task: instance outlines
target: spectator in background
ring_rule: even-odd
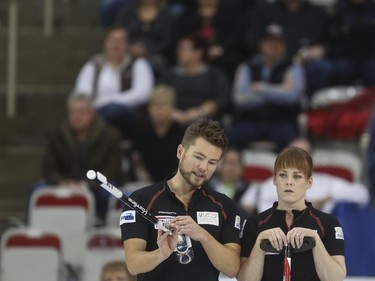
[[[229,148],[224,154],[221,161],[219,165],[216,173],[208,183],[209,187],[214,190],[222,193],[226,195],[237,203],[241,215],[244,220],[245,218],[245,213],[240,207],[239,203],[240,199],[246,190],[249,183],[244,180],[243,175],[243,163],[242,156],[240,151],[233,148]]]
[[[168,57],[172,51],[173,44],[176,36],[175,31],[174,17],[167,8],[164,0],[135,0],[134,6],[124,9],[119,15],[116,22],[127,29],[129,34],[130,51],[134,57],[146,57],[151,63],[156,74],[159,75],[163,70],[168,61]]]
[[[101,19],[102,25],[106,28],[113,26],[116,20],[119,11],[130,8],[134,1],[135,0],[100,0],[99,7],[99,14]]]
[[[225,111],[227,105],[229,100],[229,83],[227,78],[221,69],[206,64],[204,60],[205,54],[205,42],[198,36],[188,36],[180,39],[177,48],[177,65],[168,71],[163,78],[163,83],[172,86],[176,92],[176,109],[173,115],[174,120],[180,124],[186,126],[195,120],[203,116],[216,118]]]
[[[138,123],[133,145],[134,151],[132,159],[135,166],[135,170],[138,175],[137,171],[146,171],[145,178],[138,178],[138,180],[145,180],[155,182],[163,180],[169,174],[174,172],[178,163],[176,157],[176,152],[175,147],[177,147],[184,134],[183,128],[173,120],[173,113],[175,109],[176,98],[174,89],[165,85],[158,85],[154,90],[150,98],[148,106],[148,117],[143,121]]]
[[[287,54],[290,58],[296,57],[303,63],[306,74],[306,93],[309,97],[319,89],[326,86],[330,83],[332,76],[332,65],[326,57],[326,46],[328,41],[329,27],[329,18],[323,8],[314,5],[306,0],[277,0],[272,3],[260,5],[256,9],[250,10],[250,14],[247,16],[248,21],[245,33],[245,43],[249,52],[254,53],[264,28],[270,24],[277,23],[284,29]]]
[[[105,36],[103,48],[103,53],[96,55],[85,64],[81,70],[78,76],[75,87],[75,92],[85,94],[93,99],[95,109],[107,122],[119,128],[125,138],[129,138],[133,136],[137,113],[140,108],[146,104],[151,93],[154,82],[153,72],[147,60],[143,58],[135,58],[131,56],[128,46],[128,34],[125,29],[118,27],[114,27],[109,30]]]
[[[375,5],[373,1],[369,0],[339,0],[334,11],[332,31],[331,32],[330,57],[334,64],[334,83],[341,85],[351,85],[355,83],[359,80],[366,85],[375,85]]]
[[[132,276],[129,272],[125,263],[126,262],[120,261],[112,261],[107,263],[103,266],[100,281],[134,281],[136,280],[136,276]]]
[[[174,16],[174,17],[178,18],[190,10],[194,10],[196,7],[196,1],[188,0],[167,0],[167,4],[168,8],[170,11]]]
[[[367,188],[361,183],[353,183],[332,175],[320,172],[313,172],[312,176],[313,180],[312,186],[306,193],[306,198],[315,208],[323,211],[329,213],[333,210],[336,202],[351,202],[363,205],[367,204],[369,201],[369,193]],[[270,178],[263,182],[263,183],[251,185],[244,194],[240,201],[241,207],[249,214],[257,212],[262,212],[271,207],[273,203],[277,200],[277,192],[272,178]],[[310,153],[312,152],[311,144],[307,139],[296,139],[289,145],[301,148]]]
[[[242,58],[243,19],[242,15],[235,5],[224,5],[224,0],[197,0],[197,10],[191,10],[183,15],[178,23],[179,31],[178,33],[184,36],[190,34],[195,34],[204,39],[207,46],[207,62],[217,65],[226,71],[227,76],[232,80],[236,67]]]
[[[267,26],[259,45],[259,54],[240,65],[237,71],[233,89],[233,97],[235,120],[233,127],[228,132],[229,141],[231,145],[241,149],[247,147],[249,143],[254,141],[265,140],[274,142],[279,150],[283,148],[299,135],[297,121],[297,117],[300,112],[300,105],[305,83],[303,69],[299,64],[292,61],[286,56],[285,37],[281,26],[274,24]]]
[[[121,158],[122,152],[120,144],[121,140],[120,136],[117,130],[110,127],[97,116],[93,107],[90,97],[84,95],[74,94],[69,99],[67,103],[68,123],[65,122],[52,133],[50,135],[47,140],[47,145],[43,163],[42,173],[45,180],[44,186],[60,186],[76,188],[81,188],[83,182],[88,185],[95,198],[97,218],[104,220],[108,205],[109,193],[92,182],[86,182],[86,172],[90,169],[96,170],[106,175],[109,181],[115,184],[122,184],[123,180],[121,165]]]

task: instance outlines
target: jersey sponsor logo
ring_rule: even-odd
[[[135,210],[127,210],[122,213],[120,217],[120,225],[124,224],[125,223],[132,223],[136,222],[136,219]]]
[[[168,211],[158,211],[158,214],[162,214],[166,215],[164,214],[171,215],[177,215],[177,213],[176,212]]]
[[[155,216],[159,221],[163,223],[163,225],[164,225],[168,223],[174,218],[176,217],[174,216],[170,216],[162,215],[160,216]],[[154,227],[156,229],[160,228],[155,224]]]
[[[334,228],[335,230],[335,237],[336,239],[340,239],[344,240],[344,235],[343,231],[341,227],[336,227]]]
[[[197,212],[197,223],[200,224],[205,224],[219,226],[219,214],[216,212]]]
[[[240,230],[241,228],[241,220],[240,216],[236,215],[235,220],[234,227]]]

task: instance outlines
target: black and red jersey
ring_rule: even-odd
[[[241,224],[238,210],[234,201],[223,194],[204,187],[197,189],[193,194],[187,209],[183,204],[170,189],[165,181],[141,189],[134,192],[130,197],[144,207],[160,220],[164,221],[168,221],[176,216],[183,215],[191,216],[198,224],[206,230],[218,241],[223,244],[230,243],[240,243],[239,233]],[[177,280],[182,281],[217,281],[219,273],[217,269],[213,266],[202,246],[198,241],[191,240],[194,253],[194,257],[193,261],[185,265],[178,263],[174,253],[166,260],[153,270],[149,272],[138,275],[138,280],[167,281]],[[152,251],[158,248],[157,243],[157,230],[154,225],[137,214],[131,209],[126,207],[121,217],[120,222],[123,240],[134,238],[139,238],[147,241],[146,251]]]
[[[310,202],[306,202],[307,207],[303,211],[293,210],[294,218],[292,225],[288,228],[286,221],[286,211],[275,209],[279,203],[275,202],[273,207],[263,212],[248,218],[244,224],[241,242],[241,257],[249,257],[254,246],[258,235],[263,231],[272,228],[279,227],[283,230],[285,234],[291,229],[295,227],[302,227],[312,229],[317,231],[326,249],[331,256],[338,255],[344,255],[344,238],[341,226],[336,217],[313,208]],[[313,258],[312,250],[304,252],[293,253],[291,259],[291,280],[316,281],[320,280],[316,271]],[[283,270],[284,254],[266,253],[262,281],[278,281],[283,279]]]

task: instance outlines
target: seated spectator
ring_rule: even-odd
[[[287,58],[286,54],[283,30],[279,25],[269,25],[266,29],[263,37],[260,42],[259,50],[259,54],[248,61],[241,64],[238,68],[234,84],[233,95],[234,110],[236,115],[234,125],[228,132],[229,141],[231,145],[241,149],[248,147],[250,142],[262,140],[270,141],[274,142],[279,150],[283,148],[299,135],[297,121],[297,117],[300,112],[300,103],[304,88],[304,74],[301,66]]]
[[[130,8],[134,1],[135,0],[100,0],[99,7],[99,13],[101,21],[103,27],[108,28],[114,25],[119,11]]]
[[[180,39],[177,48],[177,65],[168,71],[163,78],[163,83],[172,86],[176,92],[176,109],[173,115],[174,120],[178,123],[186,126],[195,120],[203,116],[214,118],[218,117],[225,110],[229,100],[229,83],[227,77],[219,68],[211,66],[205,63],[204,59],[205,53],[205,43],[199,36],[188,36]]]
[[[170,11],[174,16],[174,17],[178,18],[190,10],[194,10],[196,7],[196,1],[186,0],[167,0],[167,4],[168,8]]]
[[[146,104],[151,93],[154,82],[153,72],[147,60],[143,58],[133,58],[128,47],[128,35],[125,29],[118,27],[114,27],[107,32],[104,41],[104,52],[95,56],[84,65],[78,76],[75,87],[75,91],[92,97],[96,111],[109,123],[119,128],[125,138],[131,138],[134,132],[135,122],[138,110],[145,104]]]
[[[232,79],[234,75],[235,69],[238,64],[242,59],[242,55],[243,19],[242,14],[236,5],[230,5],[221,0],[196,0],[197,4],[197,8],[186,13],[181,17],[178,24],[179,32],[182,36],[190,34],[196,34],[205,40],[207,47],[207,61],[216,65],[225,70],[228,77]]]
[[[334,64],[334,83],[341,85],[350,85],[355,84],[359,80],[367,86],[375,84],[375,3],[370,0],[342,0],[337,2],[337,6],[335,7],[334,20],[332,31],[332,39],[330,51],[330,56]]]
[[[175,109],[175,100],[176,102],[175,91],[171,87],[164,85],[158,85],[152,93],[148,106],[148,117],[137,124],[137,131],[135,135],[133,147],[134,148],[133,161],[135,168],[135,172],[138,176],[137,180],[141,180],[157,182],[163,180],[170,174],[174,172],[177,165],[176,150],[175,148],[179,145],[184,133],[183,128],[173,120],[172,116]],[[147,172],[142,177],[139,173],[139,171]]]
[[[175,40],[174,17],[166,7],[165,0],[136,0],[132,7],[124,9],[122,13],[120,13],[117,19],[117,23],[127,29],[129,34],[131,54],[135,57],[145,57],[150,61],[156,75],[160,75],[168,61],[168,58],[172,50],[173,44]]]
[[[248,186],[248,182],[243,179],[243,162],[241,152],[233,148],[231,148],[226,151],[221,160],[219,164],[217,172],[207,184],[212,189],[219,192],[223,193],[233,200],[237,203],[242,217],[245,218],[246,213],[241,209],[239,203],[240,199],[246,190]]]
[[[121,160],[122,152],[120,144],[121,140],[120,136],[117,130],[110,127],[97,116],[92,106],[92,102],[90,98],[84,95],[75,94],[70,97],[67,104],[68,122],[65,122],[50,134],[47,140],[47,145],[42,167],[42,174],[45,181],[44,185],[37,186],[60,186],[76,188],[81,187],[83,182],[88,185],[94,196],[95,200],[97,217],[104,220],[108,205],[109,193],[91,181],[87,182],[86,173],[89,169],[98,170],[105,175],[109,181],[115,184],[122,184],[123,179],[121,167]]]
[[[328,41],[329,19],[327,14],[324,9],[313,4],[306,0],[278,0],[271,3],[260,5],[255,9],[251,10],[249,15],[247,16],[248,22],[245,33],[245,43],[250,53],[255,51],[263,30],[268,25],[274,23],[281,25],[285,33],[285,39],[287,50],[287,56],[291,58],[295,57],[303,63],[306,74],[306,93],[309,97],[319,89],[329,85],[332,77],[332,65],[326,57],[326,46]]]
[[[306,192],[306,200],[312,202],[313,206],[316,208],[329,213],[333,210],[336,202],[350,202],[364,205],[369,202],[369,193],[367,188],[361,183],[351,183],[341,178],[324,173],[318,172],[313,172],[313,182],[312,187]],[[261,212],[271,207],[277,198],[276,188],[273,181],[275,179],[271,178],[260,184],[250,186],[244,194],[240,201],[241,207],[248,213]],[[311,145],[306,139],[297,139],[291,143],[291,146],[295,146],[303,149],[310,153],[311,151]]]
[[[129,272],[127,267],[124,261],[113,261],[109,262],[103,266],[100,280],[103,281],[134,281],[136,280],[136,276],[132,276]]]

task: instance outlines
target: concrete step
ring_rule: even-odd
[[[85,62],[93,55],[101,51],[101,46],[103,31],[97,28],[89,28],[65,29],[55,33],[52,37],[46,38],[35,28],[26,28],[19,31],[18,41],[17,64],[17,82],[20,84],[32,84],[69,85],[73,86],[75,82],[77,74]],[[0,84],[5,84],[7,76],[6,70],[7,64],[7,48],[6,43],[8,39],[6,30],[0,28],[0,48],[5,51],[0,52]]]
[[[7,228],[10,226],[9,219],[13,217],[19,218],[21,221],[26,222],[27,214],[27,204],[29,196],[30,186],[41,178],[41,167],[42,151],[23,147],[4,147],[2,146],[0,150],[0,235]]]
[[[0,146],[18,145],[29,146],[43,146],[46,133],[60,124],[65,117],[65,106],[68,94],[64,93],[38,93],[40,94],[34,93],[32,94],[18,94],[16,99],[17,103],[16,114],[15,118],[9,118],[4,115],[5,109],[4,107],[0,114]],[[0,104],[4,105],[6,101],[6,98],[4,94],[0,95]]]
[[[53,15],[54,21],[57,26],[87,26],[100,25],[99,15],[98,10],[99,0],[53,0]],[[26,1],[18,0],[18,22],[20,26],[42,26],[44,18],[44,7],[45,1],[41,0],[28,0]],[[0,5],[1,25],[6,26],[8,22],[8,11],[9,1],[0,1]]]

